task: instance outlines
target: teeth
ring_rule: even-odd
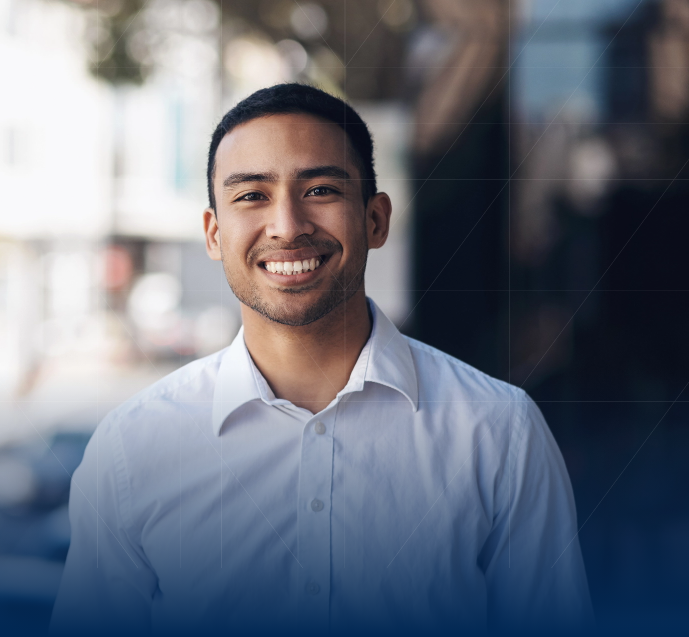
[[[287,275],[297,274],[314,270],[321,264],[320,258],[313,258],[309,260],[289,262],[265,262],[265,267],[269,272]]]

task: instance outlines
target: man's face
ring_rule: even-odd
[[[238,126],[222,139],[216,154],[214,180],[217,216],[208,208],[204,214],[208,254],[215,259],[221,259],[229,285],[242,303],[273,321],[292,326],[306,325],[321,318],[362,289],[368,248],[381,246],[386,239],[389,219],[389,201],[386,195],[376,195],[364,206],[359,172],[352,159],[352,151],[343,130],[337,125],[309,115],[295,114],[263,117]]]

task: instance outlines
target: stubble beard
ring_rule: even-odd
[[[344,271],[330,280],[330,287],[326,290],[311,304],[305,307],[294,307],[289,302],[289,297],[297,297],[313,290],[314,286],[278,289],[278,292],[286,297],[285,303],[270,303],[262,296],[259,288],[253,281],[243,282],[233,275],[221,251],[226,278],[231,289],[239,301],[271,321],[283,325],[297,327],[308,325],[324,317],[354,296],[363,285],[368,251],[364,239],[361,243],[362,247],[353,254],[351,273]],[[319,267],[328,269],[328,263],[326,262]],[[332,244],[339,246],[340,254],[342,249],[341,244]]]

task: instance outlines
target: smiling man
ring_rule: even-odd
[[[243,328],[229,348],[179,369],[108,415],[98,428],[73,479],[70,503],[72,542],[52,623],[55,634],[114,634],[215,635],[232,631],[238,634],[361,634],[484,633],[486,629],[571,634],[590,626],[591,609],[577,535],[574,503],[564,463],[537,406],[520,390],[496,380],[439,351],[403,336],[364,292],[364,275],[368,250],[384,246],[392,212],[389,198],[376,190],[371,137],[364,123],[347,104],[311,86],[288,84],[258,91],[227,113],[213,134],[208,161],[209,206],[203,215],[209,257],[222,261],[227,281],[241,303]]]

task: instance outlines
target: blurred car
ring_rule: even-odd
[[[63,428],[58,429],[49,439],[35,439],[0,448],[0,633],[7,637],[14,635],[42,635],[47,633],[51,610],[58,588],[70,540],[70,531],[67,508],[71,477],[81,460],[92,432]]]

